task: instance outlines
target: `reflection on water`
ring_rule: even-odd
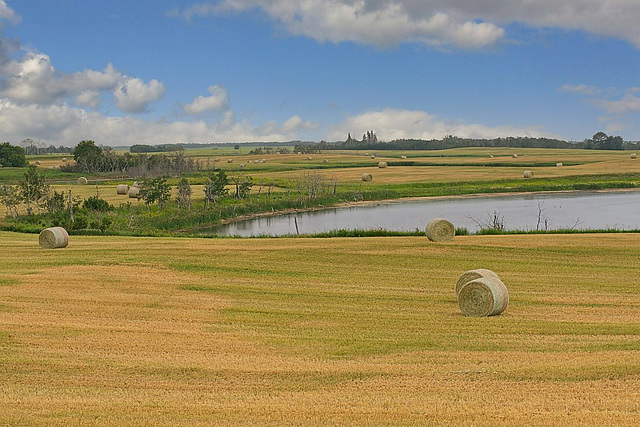
[[[522,229],[526,230],[567,228],[590,229],[610,228],[627,229],[640,228],[640,192],[596,193],[582,193],[525,195],[458,199],[425,200],[357,206],[251,219],[236,222],[206,231],[210,234],[243,236],[296,234],[296,222],[300,234],[314,233],[338,229],[384,229],[398,231],[422,230],[431,219],[438,217],[446,218],[457,227],[464,227],[471,231],[475,231],[489,222],[496,211],[503,219],[506,229]]]

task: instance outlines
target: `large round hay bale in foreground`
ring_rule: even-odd
[[[362,176],[362,181],[367,182],[371,182],[373,178],[372,174],[370,173],[363,173]]]
[[[457,280],[455,286],[455,294],[457,299],[461,289],[467,284],[472,281],[476,279],[483,278],[489,278],[495,280],[501,281],[498,275],[494,272],[490,270],[486,269],[475,269],[464,272]]]
[[[387,162],[379,162],[378,164],[378,168],[387,168],[388,165]]]
[[[533,178],[534,175],[532,171],[524,171],[523,176],[525,178],[530,179],[528,178]]]
[[[77,184],[80,185],[87,185],[88,183],[88,181],[86,177],[81,177],[77,179]]]
[[[458,301],[459,307],[463,315],[469,317],[481,317],[499,315],[507,308],[509,300],[507,287],[501,281],[486,277],[473,280],[462,287],[458,296]]]
[[[455,233],[455,228],[453,224],[445,219],[440,218],[436,218],[429,222],[426,227],[425,233],[427,237],[430,241],[439,242],[444,242],[453,240]]]
[[[69,236],[67,232],[64,228],[60,227],[50,227],[40,232],[39,238],[39,244],[42,248],[47,249],[63,248],[67,246],[69,242]]]
[[[139,198],[140,188],[138,187],[131,187],[128,192],[128,197],[131,198]]]
[[[129,185],[125,184],[120,184],[116,186],[116,191],[118,195],[125,195],[128,193],[129,189]]]

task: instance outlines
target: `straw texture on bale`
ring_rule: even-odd
[[[364,173],[363,175],[362,173],[362,181],[367,182],[368,182],[372,181],[373,177],[372,174],[368,173]]]
[[[139,198],[140,188],[138,187],[131,187],[128,192],[128,197],[131,198]]]
[[[556,164],[556,167],[563,167],[563,163],[560,162]]]
[[[450,222],[444,219],[440,218],[436,218],[429,222],[426,227],[425,233],[427,237],[430,241],[439,242],[452,241],[455,235],[455,229],[454,225]]]
[[[524,171],[523,176],[525,178],[533,178],[534,175],[532,171]]]
[[[631,155],[631,159],[636,159],[637,157],[636,153],[632,153]]]
[[[39,244],[42,248],[47,249],[63,248],[67,246],[69,242],[69,236],[67,232],[64,228],[60,227],[52,227],[44,230],[40,232],[39,239]]]
[[[116,191],[118,195],[125,195],[128,193],[129,189],[129,185],[125,184],[120,184],[116,186]]]
[[[387,162],[379,162],[378,164],[378,168],[387,168],[388,165]]]
[[[507,287],[500,281],[485,277],[473,280],[462,287],[458,296],[458,301],[459,307],[463,315],[469,317],[481,317],[499,315],[507,308],[509,300]]]
[[[88,183],[88,181],[86,177],[81,177],[77,179],[77,184],[80,185],[87,185]]]
[[[461,289],[468,283],[476,279],[481,278],[489,278],[495,280],[500,280],[499,276],[494,272],[490,270],[486,269],[475,269],[464,272],[457,280],[455,286],[455,292],[456,298],[458,297]]]

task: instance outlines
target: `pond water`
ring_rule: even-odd
[[[296,234],[296,222],[299,234],[315,233],[341,229],[383,229],[397,231],[423,230],[431,219],[439,217],[449,220],[457,227],[463,227],[472,232],[488,225],[497,216],[507,230],[525,230],[571,228],[582,229],[602,229],[606,228],[629,229],[640,229],[640,191],[608,193],[591,192],[543,194],[419,200],[363,205],[257,218],[235,222],[214,228],[206,231],[222,236],[244,236]]]

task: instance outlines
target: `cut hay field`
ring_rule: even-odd
[[[73,236],[67,249],[40,250],[36,236],[0,231],[0,425],[478,425],[640,425],[640,285],[640,234],[568,235],[462,236],[449,243],[432,243],[421,237],[328,239],[192,239]],[[459,313],[454,293],[455,280],[463,271],[483,267],[497,272],[510,290],[510,305],[500,317],[466,318]]]

